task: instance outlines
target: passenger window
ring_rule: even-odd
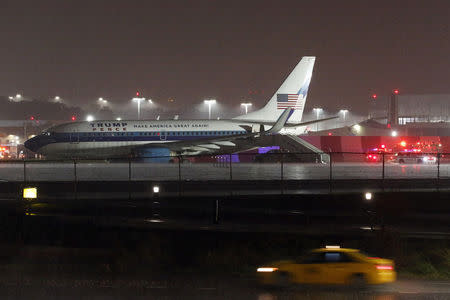
[[[328,252],[326,253],[325,254],[325,261],[328,263],[340,263],[351,262],[353,261],[347,254],[338,252]]]
[[[340,253],[336,253],[328,252],[330,253],[325,253],[325,261],[328,263],[333,263],[340,262],[341,258],[341,254]]]

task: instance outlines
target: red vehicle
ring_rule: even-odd
[[[365,157],[365,161],[368,162],[378,162],[382,161],[382,155],[384,154],[377,152],[368,152]]]
[[[376,148],[372,149],[366,153],[365,160],[367,162],[382,162],[383,160],[383,155],[385,161],[391,160],[394,158],[392,154],[392,149],[388,149],[383,143],[379,148]]]
[[[11,158],[10,155],[10,151],[9,147],[5,146],[0,146],[0,159],[7,159]]]

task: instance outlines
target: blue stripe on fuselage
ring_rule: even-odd
[[[248,133],[245,131],[167,131],[163,132],[84,132],[62,133],[58,133],[54,132],[50,133],[51,139],[46,138],[49,142],[45,144],[71,142],[111,142],[134,141],[146,141],[150,142],[155,141],[180,141],[215,138]],[[40,147],[45,146],[41,144]]]

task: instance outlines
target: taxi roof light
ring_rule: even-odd
[[[340,246],[338,245],[326,245],[325,248],[328,249],[340,249]]]

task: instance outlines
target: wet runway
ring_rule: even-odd
[[[76,181],[173,181],[181,180],[188,181],[237,180],[310,180],[347,179],[423,179],[450,178],[450,164],[406,164],[386,163],[383,169],[382,163],[362,163],[340,162],[330,164],[296,163],[197,163],[169,163],[123,162],[114,163],[102,162],[58,162],[37,161],[25,163],[19,162],[0,162],[0,180],[13,182],[26,181],[63,181],[67,182]]]

